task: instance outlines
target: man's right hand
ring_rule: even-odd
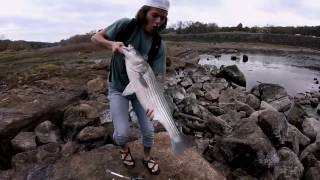
[[[114,53],[118,53],[123,54],[124,53],[122,48],[126,46],[122,43],[124,42],[113,42],[112,45],[112,52]]]

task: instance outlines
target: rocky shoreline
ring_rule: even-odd
[[[169,103],[178,126],[184,133],[194,138],[197,146],[197,150],[211,165],[217,169],[228,179],[318,179],[320,172],[320,122],[318,118],[307,110],[318,108],[320,92],[311,92],[302,94],[298,97],[290,97],[281,85],[271,84],[260,84],[250,90],[245,89],[245,78],[236,66],[230,66],[219,69],[213,66],[205,66],[195,65],[199,59],[195,51],[189,50],[169,58],[167,78],[165,86],[165,94]],[[101,76],[86,82],[87,87],[83,87],[83,82],[69,81],[64,83],[57,81],[51,88],[45,89],[41,88],[41,84],[49,83],[49,81],[41,81],[35,86],[24,86],[24,89],[13,89],[1,94],[1,109],[0,134],[1,138],[0,161],[0,179],[23,179],[27,177],[31,179],[44,179],[55,176],[49,173],[56,162],[61,163],[61,159],[75,156],[85,152],[96,151],[100,148],[112,144],[112,126],[110,117],[105,110],[109,107],[106,95],[106,77]],[[139,133],[134,124],[132,141],[139,139]],[[83,68],[101,69],[101,63]],[[163,131],[162,127],[155,122],[157,132]],[[18,102],[15,105],[9,102]]]

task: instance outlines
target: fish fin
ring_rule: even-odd
[[[175,154],[177,155],[181,155],[185,150],[195,145],[195,143],[193,139],[192,138],[185,135],[181,133],[179,136],[174,137],[171,141],[172,146]]]
[[[145,79],[144,79],[142,74],[141,73],[138,79],[141,84],[144,88],[148,88],[148,85]]]
[[[135,93],[135,84],[131,82],[126,86],[126,87],[124,91],[122,93],[123,96],[131,95]]]

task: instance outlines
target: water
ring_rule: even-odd
[[[206,54],[200,55],[200,59],[199,64],[205,64],[214,65],[220,68],[221,65],[237,65],[239,69],[243,72],[246,78],[247,84],[247,89],[250,90],[253,86],[258,84],[258,82],[267,83],[271,83],[278,84],[284,87],[290,95],[294,96],[298,93],[304,93],[308,91],[319,91],[319,85],[315,83],[314,77],[320,80],[320,56],[302,55],[278,55],[256,54],[246,54],[249,58],[248,62],[243,62],[242,58],[244,53],[239,54],[222,54],[220,58],[215,58],[214,56]],[[235,61],[231,60],[231,56],[235,55],[240,58]]]

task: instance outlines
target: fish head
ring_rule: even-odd
[[[125,59],[127,68],[128,68],[136,72],[140,72],[138,73],[145,72],[147,69],[147,64],[143,57],[138,53],[132,45],[127,46],[129,47],[124,47],[123,50],[124,56],[125,54]]]

